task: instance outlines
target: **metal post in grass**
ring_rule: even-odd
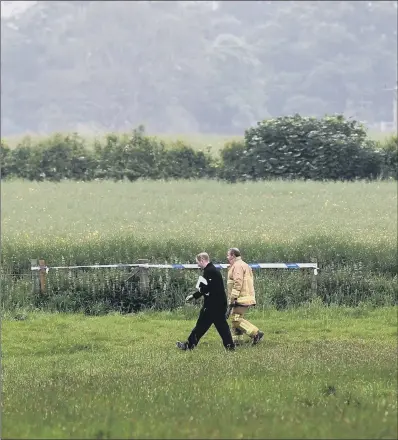
[[[40,285],[39,272],[35,270],[31,270],[32,288],[32,293],[35,294],[39,292],[40,290]],[[37,267],[38,265],[38,260],[36,259],[31,259],[31,267]]]
[[[146,294],[149,292],[149,269],[146,267],[139,267],[139,281],[140,291]],[[139,259],[137,264],[148,264],[149,260],[147,259]]]
[[[312,297],[315,298],[317,297],[318,283],[318,268],[317,259],[315,258],[311,258],[310,261],[311,263],[315,263],[315,264],[317,268],[312,270],[314,271],[313,272],[311,284]]]
[[[46,284],[46,273],[47,275],[46,269],[45,260],[40,259],[39,262],[40,269],[39,270],[40,291],[40,293],[44,293],[45,292]]]

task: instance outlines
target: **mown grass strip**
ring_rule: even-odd
[[[88,318],[80,315],[29,314],[24,321],[3,320],[3,436],[8,438],[303,438],[397,438],[396,366],[397,308],[327,308],[314,306],[283,312],[273,310],[252,313],[250,319],[266,331],[264,342],[257,347],[243,346],[235,353],[225,353],[214,328],[205,336],[197,350],[191,353],[178,352],[174,346],[175,339],[185,338],[194,323],[181,312]]]

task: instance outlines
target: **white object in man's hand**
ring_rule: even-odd
[[[195,287],[196,287],[196,289],[200,290],[200,285],[201,283],[205,285],[207,285],[208,284],[206,279],[202,276],[199,276],[197,283]]]
[[[186,298],[185,300],[186,302],[190,301],[194,298],[193,294],[189,294]]]

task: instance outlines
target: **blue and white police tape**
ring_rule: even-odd
[[[60,270],[64,269],[68,270],[77,269],[115,268],[143,268],[148,269],[152,268],[159,269],[201,269],[197,264],[152,264],[146,263],[142,264],[136,263],[131,264],[118,264],[98,265],[100,264],[92,265],[70,266],[32,266],[30,270],[35,271],[45,269],[47,274],[49,270]],[[313,269],[315,274],[317,274],[318,268],[317,263],[249,263],[249,266],[253,269]],[[231,265],[227,264],[217,264],[216,262],[215,267],[221,269],[226,269]]]

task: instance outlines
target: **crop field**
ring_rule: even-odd
[[[194,182],[63,182],[58,184],[14,181],[2,182],[1,304],[2,314],[2,438],[397,438],[397,187],[395,182],[352,183],[274,182],[230,184],[202,180]],[[49,272],[45,294],[32,293],[30,259],[44,258],[48,265],[130,263],[144,257],[155,263],[193,263],[197,253],[206,250],[215,262],[226,262],[226,250],[233,245],[240,248],[247,262],[308,262],[315,258],[321,268],[315,292],[311,290],[312,274],[288,270],[255,272],[258,307],[250,312],[249,319],[266,332],[264,339],[256,348],[246,344],[234,353],[225,353],[215,329],[211,329],[193,353],[177,352],[174,341],[186,339],[196,320],[199,305],[183,305],[183,297],[196,280],[198,271],[154,271],[149,273],[155,301],[153,309],[127,313],[111,300],[127,271],[98,269],[88,272]],[[171,303],[167,294],[176,292]]]
[[[232,245],[245,246],[245,257],[271,261],[278,256],[295,259],[315,245],[314,238],[320,239],[312,253],[344,253],[343,249],[330,249],[340,240],[368,250],[369,255],[356,255],[357,259],[372,259],[371,252],[378,249],[393,250],[396,244],[397,228],[397,186],[395,182],[357,183],[274,182],[250,183],[232,185],[203,180],[194,182],[93,182],[83,183],[77,182],[47,183],[11,181],[2,182],[2,254],[5,265],[13,259],[30,259],[40,254],[52,263],[60,263],[62,256],[72,263],[79,259],[94,262],[130,260],[134,258],[159,258],[182,262],[192,260],[199,249],[206,249],[225,261],[226,248]],[[327,236],[329,243],[321,242]],[[303,249],[297,249],[300,242]]]
[[[396,294],[397,258],[397,186],[392,182],[342,184],[269,182],[231,185],[208,181],[186,182],[138,182],[134,183],[92,182],[88,183],[66,182],[58,184],[14,181],[2,183],[2,269],[9,294],[2,297],[3,308],[22,307],[31,300],[30,262],[31,258],[43,258],[49,266],[94,264],[131,263],[143,258],[159,263],[194,263],[197,252],[206,250],[216,262],[226,262],[226,252],[229,247],[238,246],[248,262],[309,262],[314,257],[323,269],[319,277],[318,288],[321,296],[334,295],[337,302],[352,305],[372,296],[378,305],[386,299],[389,305]],[[280,301],[292,303],[300,291],[300,285],[310,280],[310,276],[287,273],[273,276],[263,271],[257,275],[259,300],[263,303]],[[90,294],[106,282],[97,278],[122,276],[122,271],[111,272],[98,270],[94,273],[81,273],[82,281],[73,291],[80,296],[83,283],[90,286]],[[158,283],[159,296],[186,281],[191,285],[190,275],[153,273],[152,279]],[[63,289],[56,294],[57,301],[71,300],[72,294],[65,296]],[[50,271],[49,282],[61,284],[59,280]],[[22,276],[7,277],[7,273]]]

